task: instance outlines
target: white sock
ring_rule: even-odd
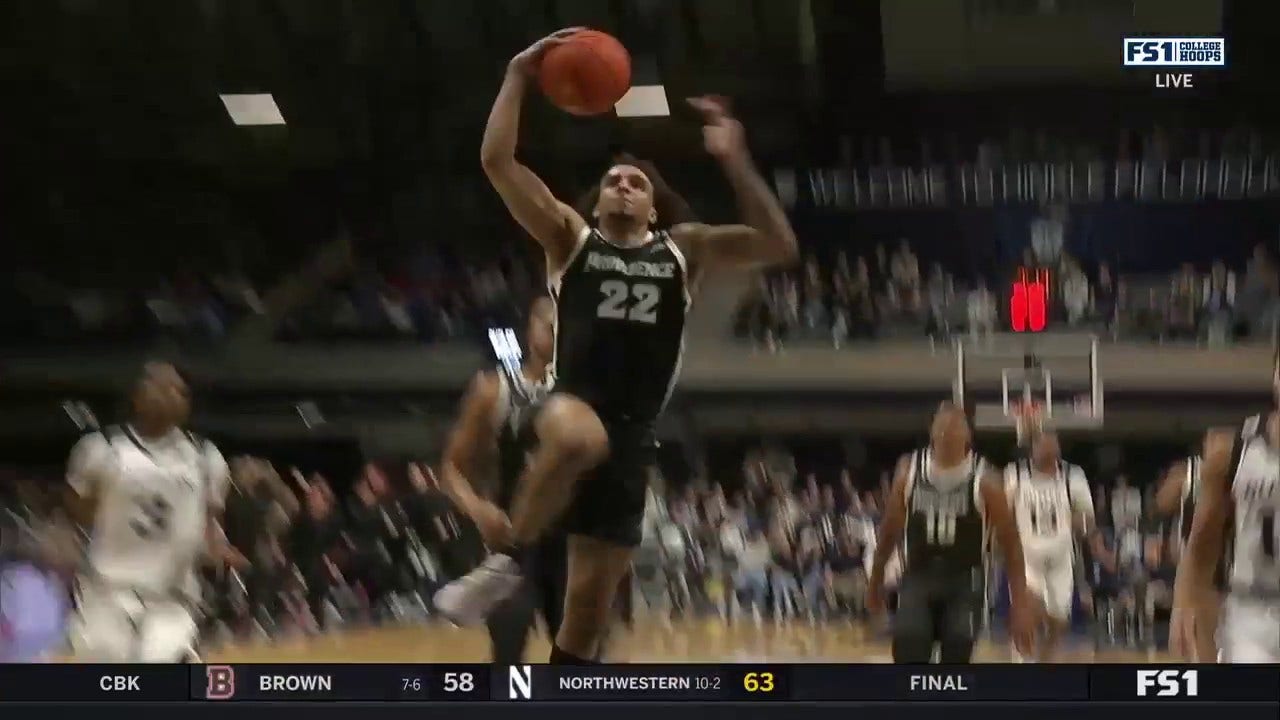
[[[1031,662],[1028,658],[1024,657],[1016,647],[1011,645],[1010,652],[1011,650],[1011,661],[1016,664],[1023,664]]]

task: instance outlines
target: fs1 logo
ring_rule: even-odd
[[[1124,56],[1123,60],[1124,66],[1135,67],[1218,67],[1225,66],[1225,42],[1224,38],[1191,37],[1189,38],[1124,38],[1123,43]]]
[[[1137,696],[1146,697],[1152,694],[1156,697],[1198,697],[1198,670],[1185,670],[1166,669],[1162,670],[1137,670]],[[1157,690],[1153,693],[1149,693],[1153,689]]]

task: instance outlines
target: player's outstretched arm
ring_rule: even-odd
[[[1182,498],[1182,486],[1186,476],[1188,463],[1185,459],[1175,463],[1169,468],[1159,482],[1155,498],[1155,510],[1159,517],[1171,517],[1176,516],[1181,506]]]
[[[739,225],[712,226],[694,223],[678,225],[672,228],[672,238],[701,270],[710,270],[722,267],[745,267],[789,263],[797,257],[797,240],[784,210],[751,159],[742,124],[730,115],[727,105],[722,99],[706,97],[689,99],[691,106],[703,115],[705,147],[720,163],[730,183],[740,207],[743,223]]]
[[[911,455],[907,454],[899,460],[876,540],[868,582],[868,598],[869,610],[880,611],[883,607],[883,592],[885,569],[890,558],[900,542],[907,518],[907,487],[911,463]]]
[[[516,159],[518,132],[523,98],[545,52],[579,29],[574,28],[560,31],[538,41],[512,59],[486,125],[481,148],[481,164],[487,176],[516,221],[542,246],[553,266],[558,267],[567,261],[586,222],[573,209],[557,200],[541,179]]]
[[[1224,537],[1230,510],[1230,463],[1238,433],[1232,430],[1211,430],[1205,437],[1201,465],[1200,484],[1190,534],[1177,567],[1174,591],[1174,614],[1171,624],[1170,643],[1173,653],[1205,663],[1212,659],[1196,657],[1197,637],[1202,633],[1212,633],[1214,629],[1198,627],[1197,618],[1208,603],[1216,602],[1213,584],[1213,573],[1224,552]]]
[[[441,489],[461,511],[475,522],[486,542],[492,547],[503,545],[509,542],[510,525],[506,514],[475,492],[469,478],[478,465],[478,458],[486,449],[492,451],[497,429],[494,422],[499,395],[499,379],[495,373],[482,371],[476,375],[462,400],[458,417],[447,438],[441,468]]]
[[[1070,464],[1067,469],[1068,493],[1071,510],[1071,517],[1073,529],[1079,538],[1089,538],[1096,529],[1096,520],[1089,481],[1082,468]]]
[[[1025,592],[1025,566],[1018,529],[1006,495],[1003,480],[1000,476],[993,473],[984,477],[979,485],[979,491],[987,524],[996,537],[1003,559],[1012,596]]]
[[[1037,623],[1036,604],[1031,598],[1026,586],[1024,557],[1016,522],[1009,506],[1002,477],[994,473],[989,473],[981,479],[978,488],[986,521],[995,535],[1003,558],[1010,596],[1010,634],[1016,648],[1023,653],[1030,652],[1034,644]]]

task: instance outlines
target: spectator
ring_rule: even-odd
[[[833,609],[842,609],[856,616],[864,613],[866,585],[863,569],[863,540],[856,536],[854,526],[850,526],[843,532],[839,533],[827,559],[828,585],[830,593],[829,601]]]
[[[1127,476],[1122,474],[1116,477],[1115,485],[1111,492],[1111,516],[1113,525],[1117,530],[1127,528],[1136,528],[1142,516],[1142,496],[1140,490],[1130,484]]]
[[[1191,263],[1184,263],[1172,282],[1170,309],[1168,316],[1170,336],[1177,338],[1194,338],[1196,334],[1198,315],[1202,304],[1201,295],[1202,283]]]
[[[778,622],[799,614],[800,585],[797,579],[799,568],[797,564],[796,540],[800,529],[789,517],[785,507],[781,507],[774,513],[774,523],[770,535],[771,562],[770,569],[770,586],[773,599],[773,617]]]
[[[751,526],[744,520],[725,524],[722,534],[727,540],[736,541],[740,549],[736,554],[732,582],[738,599],[750,608],[753,617],[758,623],[762,616],[768,592],[768,569],[770,557],[769,545],[760,528]]]
[[[904,238],[899,241],[898,249],[894,254],[890,264],[890,270],[896,295],[905,313],[912,316],[918,315],[922,311],[921,280],[918,261],[911,248],[909,241]]]
[[[929,328],[928,332],[931,336],[945,338],[951,334],[950,321],[950,309],[953,303],[955,294],[954,280],[943,268],[941,264],[936,262],[932,265],[926,287],[926,292],[928,299],[927,323]]]
[[[816,260],[810,258],[807,263],[804,281],[803,304],[803,318],[805,333],[807,337],[819,337],[827,332],[831,325],[831,319],[827,311],[827,304],[826,291]]]
[[[1234,274],[1228,270],[1224,262],[1214,261],[1210,274],[1205,278],[1202,293],[1204,319],[1208,344],[1214,347],[1220,347],[1226,344],[1232,329],[1236,295],[1236,279]]]
[[[1110,266],[1105,262],[1098,265],[1097,281],[1094,286],[1093,297],[1093,315],[1095,320],[1103,324],[1107,329],[1111,329],[1115,321],[1117,306],[1118,296]]]
[[[869,338],[874,336],[877,319],[876,310],[876,289],[866,259],[859,257],[856,263],[854,275],[849,287],[849,302],[852,337]]]
[[[993,336],[997,313],[995,296],[989,289],[985,280],[979,280],[974,290],[969,293],[967,305],[968,325],[971,339],[976,343],[980,337],[989,339]]]
[[[307,604],[317,625],[323,628],[327,623],[327,615],[324,611],[324,604],[328,597],[330,587],[340,574],[336,562],[345,551],[340,545],[342,534],[342,520],[337,510],[333,492],[326,480],[318,474],[306,481],[298,479],[303,492],[303,509],[291,530],[290,539],[291,554],[306,586]],[[295,478],[301,478],[301,473],[295,473]]]
[[[1068,324],[1073,327],[1082,323],[1088,316],[1090,309],[1090,291],[1088,279],[1081,267],[1071,257],[1065,257],[1062,266],[1061,294]]]
[[[1277,326],[1277,320],[1280,316],[1280,280],[1274,260],[1263,244],[1257,244],[1246,268],[1243,285],[1236,304],[1237,316],[1244,320],[1246,333],[1254,338],[1273,339]]]
[[[394,548],[401,540],[401,529],[394,524],[386,474],[371,462],[365,466],[359,480],[355,483],[354,494],[348,513],[348,525],[354,553],[351,565],[352,578],[361,585],[376,613],[383,609],[382,603],[394,589]]]
[[[274,603],[282,589],[285,562],[279,543],[299,509],[299,503],[291,488],[284,482],[267,461],[249,457],[239,457],[231,463],[231,485],[225,503],[222,525],[227,542],[239,553],[240,562],[236,572],[242,575],[250,612],[272,617],[277,609]]]

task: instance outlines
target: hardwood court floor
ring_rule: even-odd
[[[611,662],[653,662],[727,663],[742,662],[890,662],[887,640],[870,632],[862,623],[834,622],[812,626],[805,622],[758,626],[748,621],[730,626],[717,619],[679,621],[672,625],[652,620],[638,620],[634,629],[619,629],[612,639]],[[233,646],[207,653],[205,661],[252,663],[433,663],[488,663],[488,638],[483,628],[457,628],[441,623],[420,624],[346,631],[318,637]],[[1166,655],[1124,649],[1098,652],[1077,640],[1060,654],[1060,661],[1085,663],[1169,661]],[[1008,662],[1008,649],[983,640],[974,658],[980,662]],[[543,661],[550,647],[539,632],[529,645],[528,660]]]

